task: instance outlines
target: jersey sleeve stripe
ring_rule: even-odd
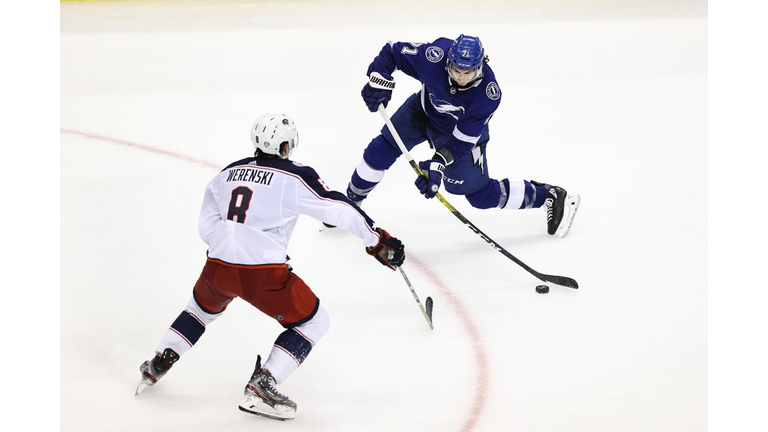
[[[295,178],[308,190],[319,200],[323,201],[332,202],[343,204],[351,208],[352,208],[352,205],[345,201],[322,196],[319,192],[309,185],[302,175],[288,171],[269,167],[259,166],[260,169],[263,169],[278,172]],[[370,233],[377,234],[373,227],[359,211],[355,210],[358,214],[358,216],[364,220],[366,226]]]
[[[479,140],[480,136],[473,137],[465,134],[460,131],[459,132],[458,126],[454,126],[453,136],[456,138],[462,141],[470,143],[474,145],[475,143],[476,145]]]

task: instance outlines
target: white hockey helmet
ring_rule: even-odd
[[[294,121],[289,117],[283,114],[273,113],[269,113],[258,116],[251,129],[251,139],[255,149],[267,154],[271,154],[287,159],[298,145],[298,133]],[[287,143],[287,155],[282,153],[283,143]]]

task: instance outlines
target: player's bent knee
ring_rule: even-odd
[[[294,328],[303,334],[302,335],[310,340],[315,344],[327,333],[330,327],[330,317],[326,310],[321,305],[313,318],[299,326]]]
[[[203,325],[207,325],[211,323],[222,314],[223,311],[216,313],[212,313],[206,310],[201,306],[193,295],[187,305],[186,311],[197,318]]]
[[[365,150],[363,156],[364,162],[374,170],[385,171],[390,168],[395,161],[401,154],[399,148],[396,143],[388,141],[382,134],[373,139]]]

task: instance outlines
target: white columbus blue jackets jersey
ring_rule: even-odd
[[[457,162],[468,154],[488,127],[488,122],[500,104],[501,91],[492,70],[488,64],[483,65],[483,77],[468,88],[462,89],[452,84],[446,71],[447,53],[453,42],[450,38],[440,38],[431,43],[388,42],[368,68],[368,76],[373,71],[391,74],[397,69],[422,82],[421,103],[433,129],[453,137],[445,146]]]
[[[199,234],[208,245],[208,256],[226,263],[240,265],[281,264],[286,261],[288,243],[300,214],[304,214],[346,230],[363,239],[364,246],[372,246],[378,243],[379,237],[372,220],[343,194],[330,190],[312,168],[292,161],[276,158],[261,158],[251,157],[232,163],[211,180],[206,189],[199,220]]]

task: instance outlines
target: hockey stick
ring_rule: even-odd
[[[440,202],[444,205],[463,223],[499,252],[516,263],[531,274],[540,280],[575,289],[578,289],[578,283],[572,278],[561,276],[549,275],[538,272],[527,265],[510,253],[504,248],[484,233],[466,218],[456,209],[438,192],[436,196]],[[396,141],[401,151],[411,166],[418,175],[426,177],[411,156],[401,139],[390,119],[383,105],[379,103],[378,110]]]
[[[404,271],[400,265],[398,269],[403,277],[411,292],[426,320],[431,329],[433,329],[432,316],[433,302],[431,297],[427,297],[426,302],[426,311],[410,282]]]

